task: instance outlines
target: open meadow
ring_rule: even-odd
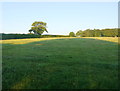
[[[118,37],[98,37],[92,38],[94,37],[86,38],[82,37],[82,38],[78,37],[60,38],[55,37],[57,38],[40,38],[22,39],[0,40],[0,41],[2,45],[2,88],[5,89],[118,89]]]

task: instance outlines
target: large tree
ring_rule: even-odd
[[[29,30],[30,34],[31,32],[35,32],[33,33],[36,34],[41,35],[45,30],[48,34],[47,28],[46,30],[47,25],[46,27],[47,23],[40,21],[35,21],[32,25],[31,29]]]

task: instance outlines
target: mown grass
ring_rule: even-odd
[[[2,53],[3,51],[2,59],[3,57],[2,64],[2,83],[3,89],[118,89],[118,43],[116,42],[112,42],[94,39],[92,38],[61,38],[63,39],[58,38],[53,40],[45,38],[42,42],[40,39],[27,39],[26,43],[25,44],[25,39],[15,40],[4,40],[3,42]],[[10,42],[5,42],[8,41]]]

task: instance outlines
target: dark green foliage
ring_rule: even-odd
[[[31,38],[40,38],[40,35],[28,34],[1,34],[0,36],[2,36],[2,40],[9,39],[18,39]]]
[[[75,33],[74,32],[70,32],[69,35],[71,37],[75,37]]]
[[[55,37],[70,37],[67,35],[41,35],[42,38],[46,38]]]
[[[56,37],[70,37],[67,35],[41,35],[27,34],[0,34],[0,38],[1,40],[10,39],[19,39],[32,38],[43,38]]]
[[[112,29],[103,29],[99,30],[101,29],[97,29],[91,30],[93,29],[88,29],[84,31],[79,30],[76,34],[76,36],[85,37],[118,37],[118,29],[116,28]],[[119,29],[119,31],[120,31],[120,30]]]

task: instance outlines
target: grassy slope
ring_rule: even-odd
[[[92,39],[88,38],[80,38],[72,39],[68,38],[70,39],[59,39],[53,40],[39,41],[39,39],[36,39],[36,41],[32,39],[28,39],[29,42],[25,42],[25,39],[21,40],[9,40],[9,42],[3,41],[3,89],[7,88],[16,89],[23,89],[27,88],[32,89],[63,89],[67,88],[68,89],[99,88],[118,88],[118,44],[116,43],[99,40]]]

